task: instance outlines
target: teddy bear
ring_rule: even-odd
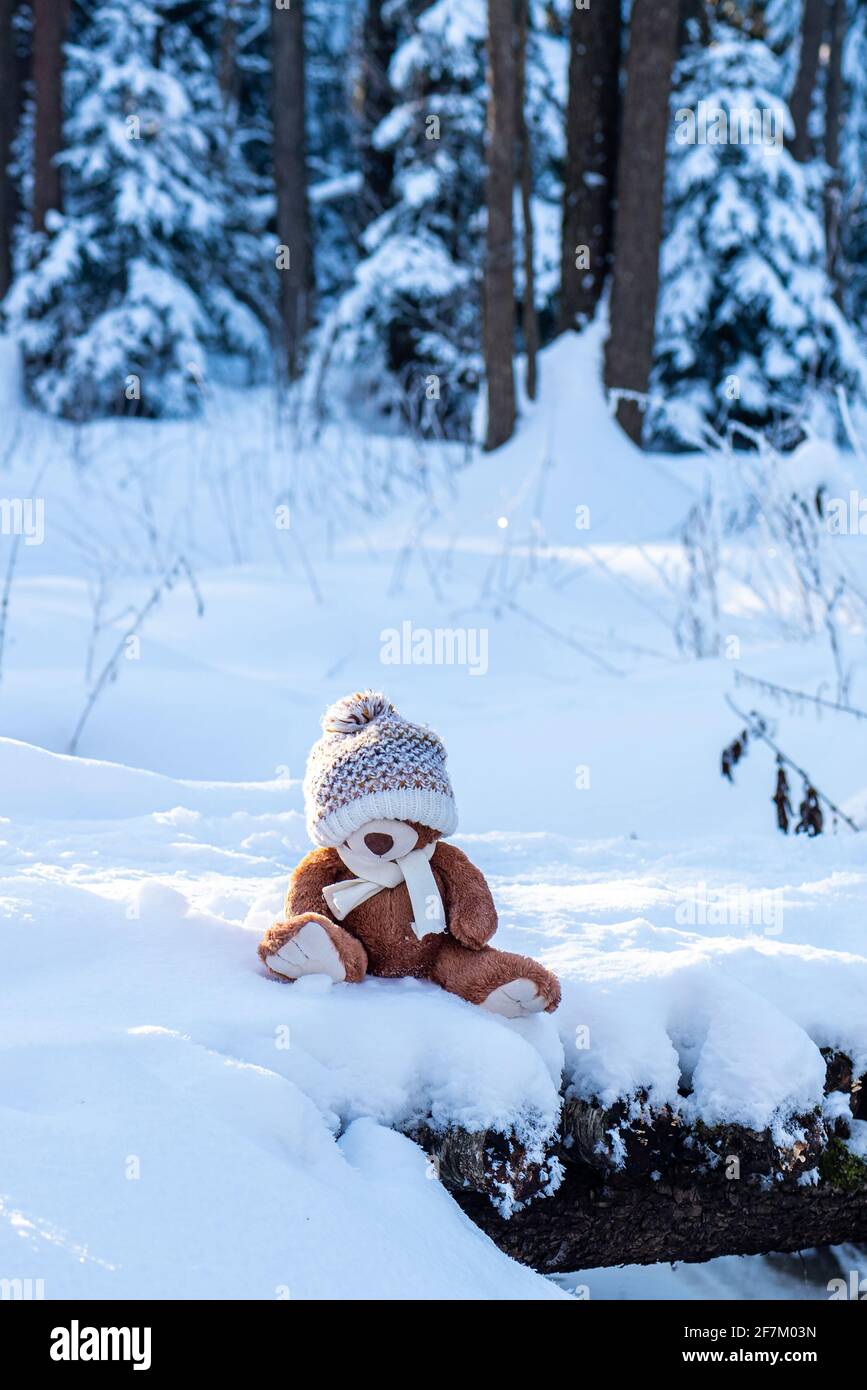
[[[443,840],[457,828],[457,813],[442,742],[430,728],[405,720],[383,694],[369,690],[344,697],[324,713],[321,737],[310,752],[303,785],[308,834],[317,847],[303,858],[291,875],[283,918],[267,929],[257,950],[269,974],[286,982],[321,973],[338,982],[360,982],[366,975],[427,980],[490,1012],[513,1018],[557,1009],[561,991],[556,977],[534,959],[489,946],[497,927],[497,912],[485,878],[459,848]]]

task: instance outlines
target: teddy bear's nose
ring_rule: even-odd
[[[378,832],[372,832],[364,836],[364,843],[374,854],[381,856],[387,853],[392,847],[394,843],[393,837],[387,834]]]

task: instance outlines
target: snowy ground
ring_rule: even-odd
[[[815,691],[829,674],[821,640],[785,644],[741,593],[727,593],[724,617],[741,643],[739,660],[682,658],[671,637],[678,526],[703,485],[697,461],[641,458],[611,427],[595,379],[594,342],[558,343],[543,358],[543,398],[509,448],[462,471],[462,452],[358,439],[347,426],[298,447],[266,396],[213,402],[195,427],[118,423],[75,432],[20,411],[6,371],[0,493],[44,496],[45,543],[19,547],[0,682],[0,1278],[44,1278],[46,1297],[562,1297],[584,1283],[593,1297],[828,1296],[791,1261],[717,1261],[698,1270],[596,1271],[553,1284],[509,1262],[463,1216],[398,1127],[430,1113],[441,1123],[513,1123],[531,1137],[551,1130],[561,1067],[582,1093],[610,1100],[640,1085],[669,1101],[688,1077],[693,1114],[781,1126],[822,1099],[821,1046],[840,1046],[867,1069],[863,905],[867,877],[860,837],[845,829],[812,843],[773,831],[773,759],[754,749],[730,786],[719,777],[719,752],[740,727],[723,700],[738,670]],[[284,986],[263,977],[254,952],[259,933],[279,910],[288,872],[306,848],[298,780],[323,707],[338,695],[371,684],[444,736],[462,819],[458,841],[490,878],[502,920],[497,944],[534,953],[562,975],[565,1001],[555,1017],[508,1025],[416,982]],[[859,822],[864,816],[867,725],[771,707],[779,740]],[[85,703],[95,595],[103,600],[90,666],[90,686],[179,552],[191,569],[147,616],[83,727],[75,759],[64,756]],[[466,665],[387,664],[384,631],[460,628],[477,660]],[[851,703],[867,702],[863,667],[855,667]],[[275,499],[291,506],[291,527],[275,526]],[[590,507],[590,531],[576,530],[576,507]],[[379,485],[394,474],[406,479],[386,498]],[[0,571],[6,568],[11,538],[0,535]],[[423,497],[410,480],[426,469]]]

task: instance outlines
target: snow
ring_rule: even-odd
[[[563,1287],[509,1261],[464,1218],[413,1141],[397,1131],[418,1122],[511,1128],[533,1145],[553,1132],[560,1072],[577,1094],[607,1103],[640,1089],[709,1123],[734,1120],[785,1135],[822,1099],[822,1047],[838,1047],[867,1069],[863,904],[867,878],[860,838],[845,828],[814,841],[778,835],[773,826],[773,758],[754,747],[729,784],[719,777],[719,752],[739,728],[724,700],[737,671],[815,692],[830,673],[822,639],[795,640],[770,608],[733,583],[721,588],[722,628],[740,638],[740,658],[690,659],[675,644],[682,521],[717,464],[638,453],[614,428],[598,383],[600,326],[542,353],[540,404],[524,408],[518,437],[492,458],[393,438],[360,439],[349,424],[332,423],[314,440],[284,432],[266,392],[214,391],[199,424],[123,421],[73,429],[22,410],[2,413],[3,495],[25,497],[43,460],[46,543],[19,549],[0,687],[0,1049],[0,1272],[45,1280],[47,1296],[533,1298],[569,1296]],[[346,690],[372,685],[443,734],[462,820],[456,841],[488,876],[501,918],[496,945],[533,954],[560,974],[565,992],[558,1014],[510,1024],[414,981],[284,985],[265,977],[254,952],[260,932],[279,913],[289,871],[307,849],[298,780],[323,707]],[[864,818],[863,725],[784,706],[771,708],[778,740],[846,809]],[[99,671],[176,550],[187,556],[204,612],[185,583],[165,593],[87,720],[76,758],[66,752],[85,698],[96,555],[109,587],[92,670]],[[383,631],[411,624],[487,631],[490,663],[479,680],[461,665],[382,665]],[[591,1297],[681,1291],[686,1275],[590,1271]],[[825,479],[841,496],[858,463],[813,444],[791,461],[793,480]],[[719,1279],[748,1298],[769,1285],[734,1262]],[[291,499],[292,527],[274,528],[274,496]],[[856,656],[850,701],[865,704],[863,657]],[[721,1287],[709,1269],[689,1289]],[[14,378],[2,375],[0,396],[14,400]]]
[[[75,792],[69,770],[91,802],[65,821],[4,820],[0,896],[4,966],[0,1034],[4,1063],[0,1266],[46,1282],[47,1296],[178,1297],[270,1297],[285,1284],[293,1297],[359,1296],[374,1283],[383,1296],[536,1296],[553,1292],[506,1260],[466,1221],[429,1174],[423,1153],[388,1128],[431,1117],[434,1125],[524,1122],[524,1137],[553,1128],[560,1053],[548,1018],[522,1032],[417,982],[372,981],[357,992],[315,978],[290,989],[264,979],[253,954],[260,931],[278,913],[281,884],[273,869],[304,836],[297,816],[261,810],[268,796],[238,785],[232,804],[224,787],[187,787],[100,763],[63,759],[4,742],[0,750],[5,785],[11,751],[18,777],[50,805]],[[199,811],[144,812],[149,801],[168,807],[179,798],[198,803]]]
[[[772,1299],[783,1301],[827,1299],[835,1287],[830,1281],[842,1279],[847,1287],[851,1287],[851,1272],[863,1269],[863,1253],[857,1246],[844,1246],[762,1257],[726,1256],[695,1264],[636,1266],[592,1269],[558,1277],[556,1283],[574,1297],[583,1300],[648,1300],[739,1301]]]

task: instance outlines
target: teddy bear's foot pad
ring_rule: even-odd
[[[272,971],[293,980],[305,976],[325,974],[337,983],[346,979],[346,970],[338,952],[323,926],[317,922],[306,922],[296,934],[282,945],[277,952],[266,957],[266,963]]]
[[[505,1017],[516,1018],[543,1011],[549,1001],[539,990],[536,984],[528,978],[518,978],[494,989],[481,1004],[482,1008]]]

